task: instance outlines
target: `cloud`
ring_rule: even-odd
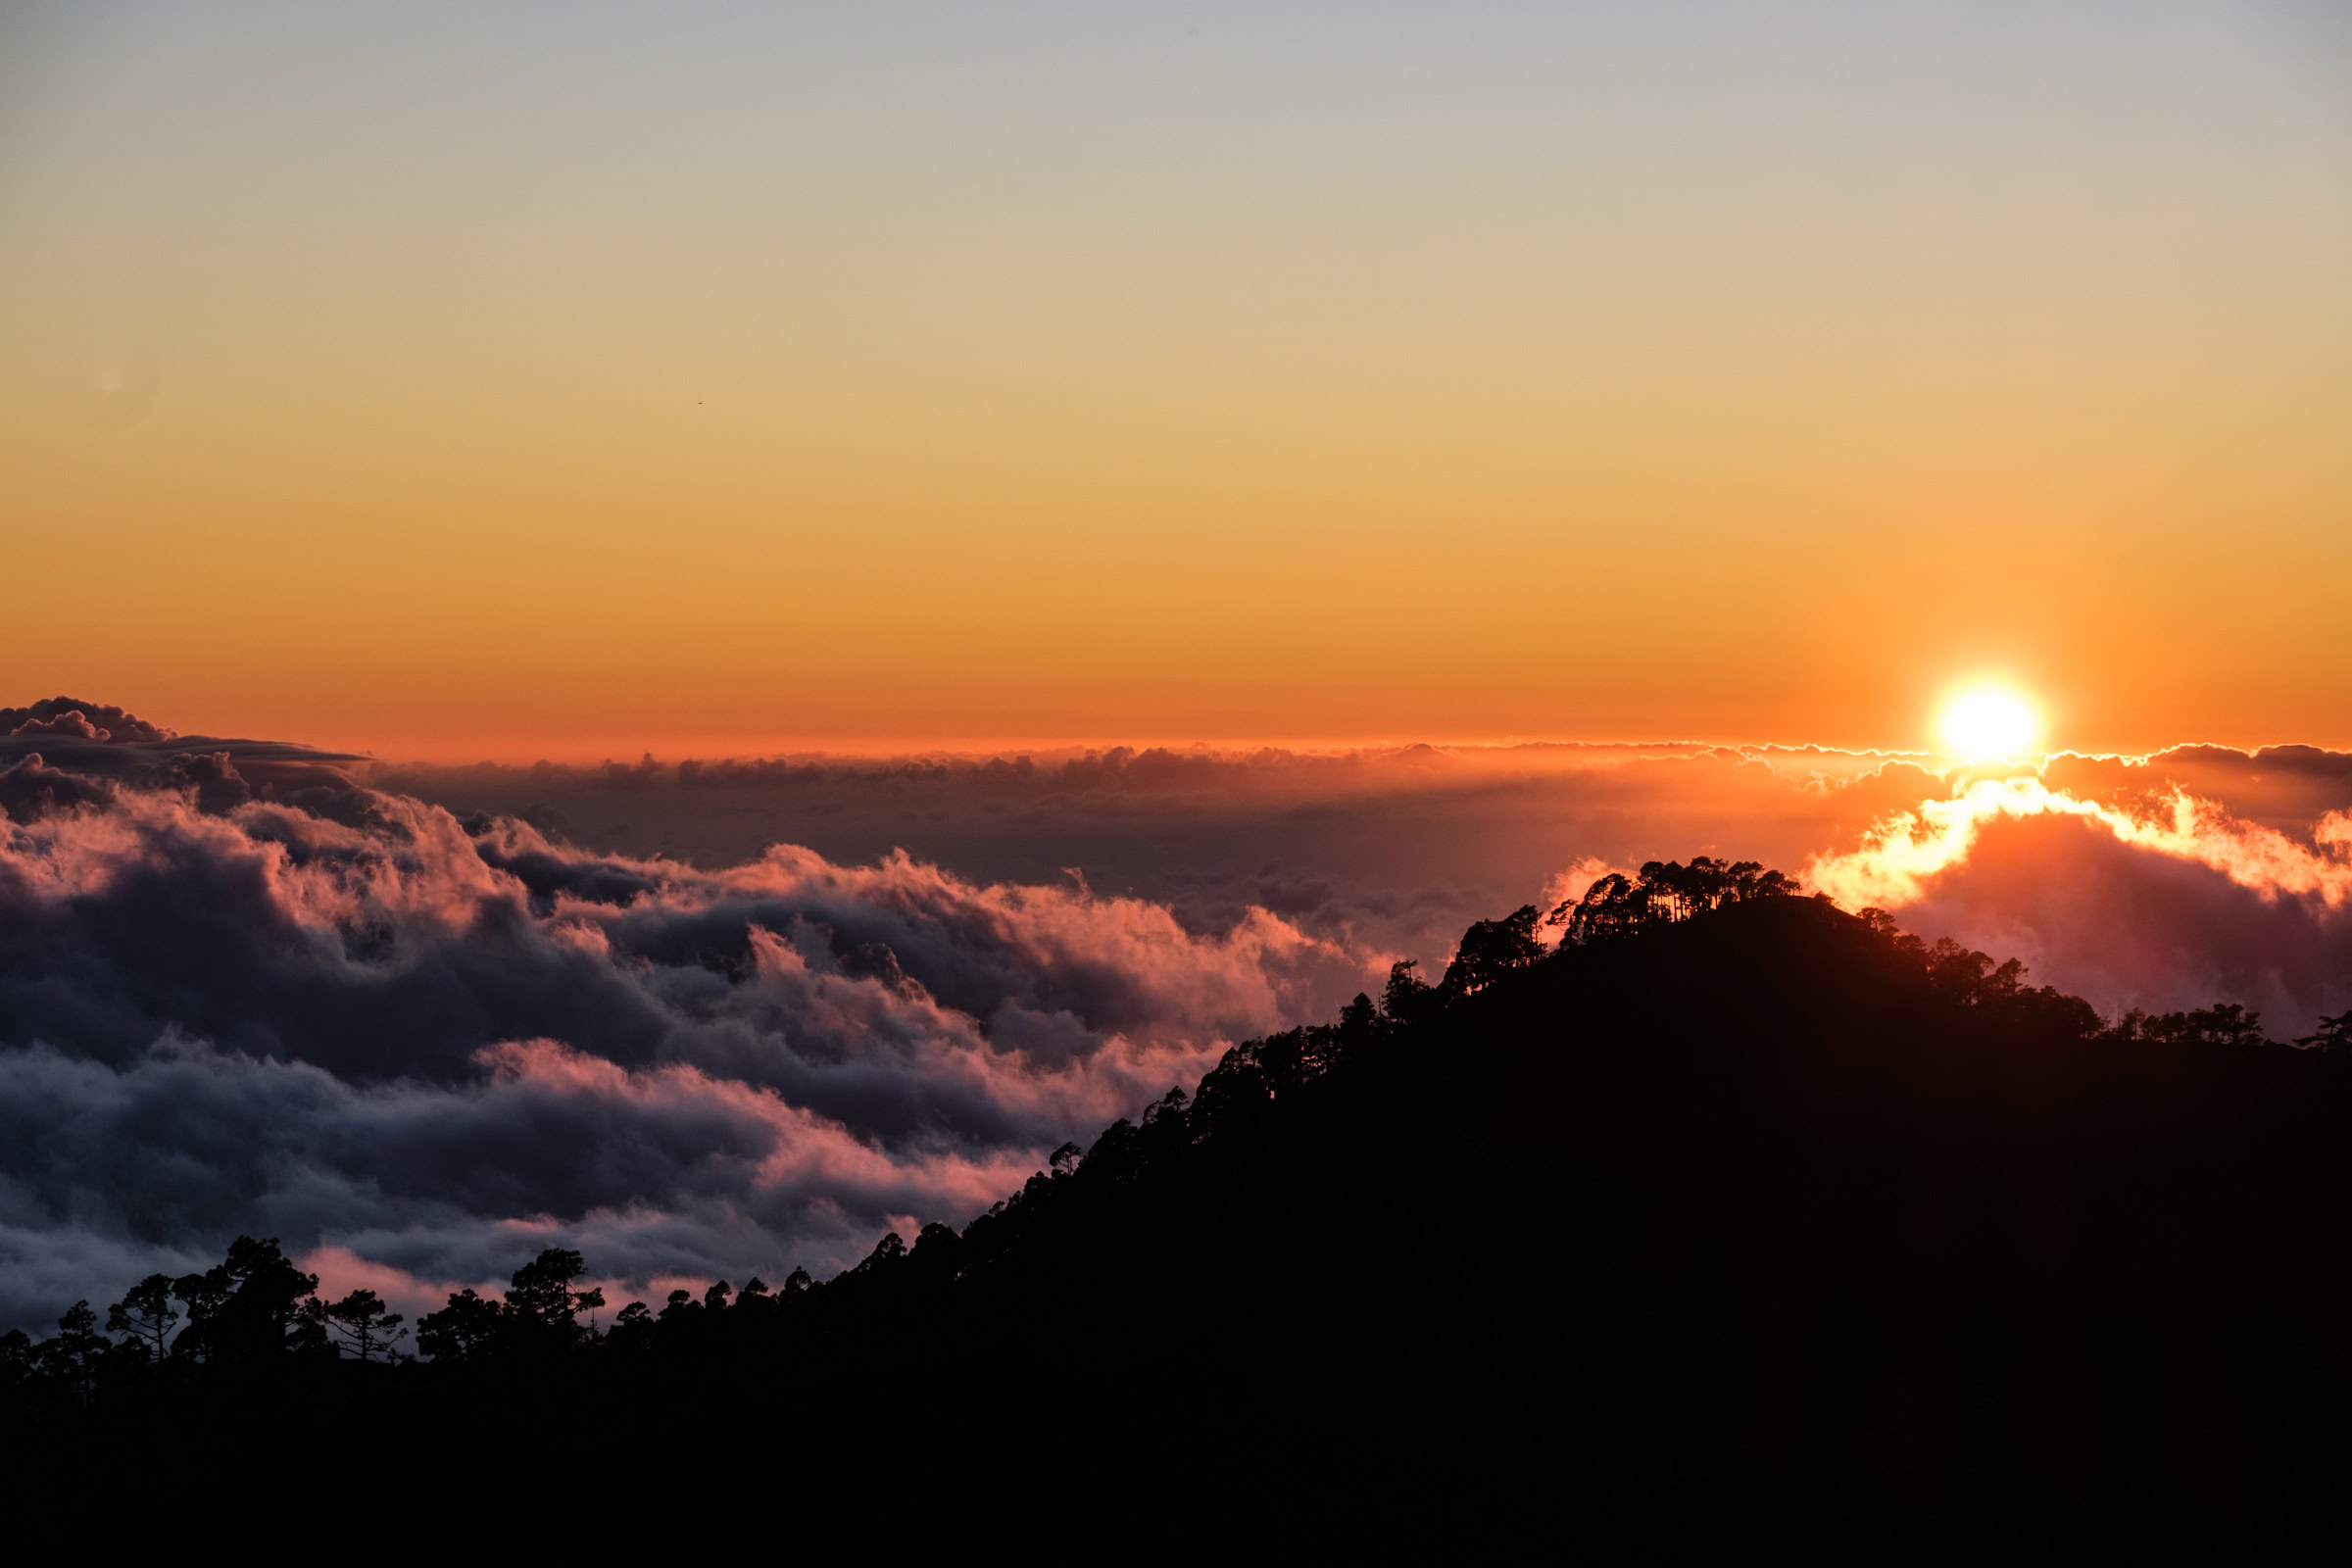
[[[1975,947],[2027,960],[2039,978],[2113,1011],[2135,1005],[2161,1011],[2232,999],[2262,1008],[2275,1032],[2290,1035],[2309,1028],[2318,1015],[2352,1005],[2352,817],[2332,809],[2299,835],[2239,817],[2159,775],[2111,774],[2107,795],[2132,799],[2132,810],[2051,788],[2041,776],[1977,781],[1952,798],[1928,801],[1885,817],[1850,851],[1816,858],[1805,870],[1808,882],[1851,907],[1884,906],[1926,934],[1953,936]],[[2057,772],[2081,784],[2086,771],[2078,761]]]
[[[896,849],[982,883],[1057,884],[1074,868],[1091,887],[1164,906],[1187,932],[1220,933],[1260,907],[1323,941],[1406,954],[1441,965],[1466,924],[1538,898],[1549,877],[1590,858],[1629,866],[1656,857],[1719,853],[1793,865],[1826,843],[1830,819],[1843,809],[1856,832],[1884,808],[1849,803],[1845,783],[1888,759],[1838,752],[1756,753],[1681,743],[1642,746],[1386,747],[1330,754],[1127,749],[900,760],[812,757],[584,767],[383,768],[377,785],[444,805],[458,813],[518,818],[570,842],[621,856],[662,855],[712,869],[745,861],[778,842],[802,845],[839,864],[871,862]]]
[[[112,788],[107,782],[49,766],[40,753],[30,751],[0,770],[0,814],[12,820],[28,821],[58,809],[101,803],[111,798]]]
[[[1038,1167],[1041,1151],[942,1138],[887,1149],[768,1090],[673,1062],[631,1070],[551,1041],[506,1042],[477,1054],[482,1073],[464,1083],[357,1085],[306,1063],[260,1060],[174,1039],[122,1067],[73,1058],[47,1046],[0,1053],[0,1169],[12,1221],[9,1286],[16,1316],[53,1315],[56,1284],[101,1236],[114,1244],[96,1255],[113,1265],[144,1247],[174,1266],[242,1228],[333,1247],[371,1265],[468,1283],[503,1276],[516,1261],[515,1222],[544,1239],[599,1236],[598,1265],[617,1277],[782,1271],[795,1257],[847,1259],[865,1250],[893,1215],[969,1217]],[[117,1290],[136,1273],[81,1286]]]
[[[1048,1152],[1198,1078],[1229,1043],[1334,1012],[1403,956],[1440,970],[1470,921],[1576,896],[1606,870],[1705,853],[1801,870],[1850,906],[1892,906],[1908,928],[2010,956],[2109,1009],[2246,1001],[2280,1034],[2352,1004],[2352,759],[2309,748],[2183,748],[2144,759],[2062,757],[2003,778],[1937,770],[1925,758],[1775,746],[1399,747],[1346,753],[1077,752],[1005,758],[794,759],[580,768],[386,769],[278,742],[173,736],[99,705],[62,700],[5,712],[52,726],[0,744],[0,1322],[41,1328],[78,1295],[104,1301],[140,1274],[205,1265],[238,1230],[277,1236],[327,1278],[426,1306],[453,1285],[495,1283],[539,1246],[575,1245],[618,1290],[845,1265],[886,1229],[968,1218],[1039,1166]],[[57,731],[70,712],[115,739]]]
[[[1815,886],[1852,905],[1915,903],[1926,881],[1968,858],[1986,821],[2056,814],[2073,817],[2136,850],[2208,866],[2242,887],[2271,895],[2310,895],[2331,909],[2352,894],[2352,819],[2334,811],[2314,827],[2315,849],[2272,828],[2231,817],[2219,808],[2176,788],[2159,802],[2162,808],[2137,815],[2049,788],[2038,776],[1977,781],[1953,798],[1928,801],[1877,823],[1854,853],[1815,859],[1806,874]]]
[[[257,798],[280,802],[339,820],[353,821],[367,814],[369,797],[348,770],[360,759],[282,743],[176,735],[112,706],[60,697],[21,708],[0,708],[0,814],[22,822],[55,809],[107,800],[114,789],[193,790],[202,809],[220,811]]]
[[[1037,1168],[1046,1152],[1198,1076],[1234,1041],[1333,1012],[1388,956],[1310,935],[1261,907],[1215,934],[1187,931],[1163,906],[1061,885],[977,884],[901,854],[850,867],[789,845],[722,869],[588,854],[509,818],[461,820],[420,801],[377,792],[351,822],[235,790],[225,765],[178,767],[12,821],[0,836],[0,1318],[37,1325],[75,1296],[113,1292],[151,1268],[186,1269],[240,1230],[281,1236],[290,1248],[427,1281],[495,1279],[534,1243],[593,1244],[599,1267],[630,1281],[828,1268],[856,1259],[891,1224],[970,1217]]]
[[[2290,833],[2301,833],[2330,812],[2352,807],[2352,755],[2302,745],[2270,746],[2250,752],[2211,745],[2186,745],[2139,758],[2057,755],[2040,772],[2050,788],[2110,805],[2126,805],[2183,791],[2231,814]]]
[[[55,735],[103,742],[136,743],[169,741],[172,733],[148,723],[120,708],[62,696],[39,701],[23,708],[0,708],[0,735]]]

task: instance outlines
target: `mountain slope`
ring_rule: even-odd
[[[1542,957],[1507,942],[1438,989],[1396,983],[1385,1007],[1238,1049],[1200,1086],[1076,1152],[960,1233],[936,1225],[832,1281],[681,1298],[584,1338],[559,1278],[461,1341],[440,1321],[434,1363],[366,1366],[290,1351],[258,1370],[197,1364],[122,1376],[84,1411],[25,1384],[11,1414],[16,1435],[68,1431],[101,1453],[174,1422],[266,1444],[334,1423],[398,1452],[445,1449],[450,1431],[601,1432],[616,1446],[508,1451],[505,1465],[625,1464],[628,1475],[761,1486],[782,1475],[836,1500],[890,1489],[993,1499],[1015,1474],[1110,1516],[1180,1506],[1197,1529],[1278,1517],[1298,1530],[1462,1533],[1537,1520],[1584,1537],[1749,1539],[1756,1531],[1978,1543],[2145,1540],[2243,1544],[2343,1524],[2352,1379],[2352,1073],[2343,1057],[2197,1029],[2111,1029],[2086,1006],[1946,945],[1936,950],[1813,900],[1772,896],[1592,939]]]

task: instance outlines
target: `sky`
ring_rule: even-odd
[[[2352,23],[2311,2],[1476,5],[307,5],[0,4],[0,535],[14,587],[0,630],[7,703],[66,692],[167,715],[175,727],[441,760],[1064,744],[1668,739],[1916,748],[1953,681],[1998,674],[2039,697],[2053,746],[2145,752],[2181,742],[2351,744],[2352,440]]]
[[[1846,907],[2024,963],[2111,1017],[2236,1002],[2284,1042],[2352,1007],[2352,19],[2314,2],[1234,5],[0,3],[0,1330],[213,1259],[234,1234],[276,1235],[331,1294],[364,1285],[416,1311],[550,1245],[579,1246],[616,1296],[854,1263],[885,1230],[967,1221],[1048,1160],[1269,1031],[1324,1020],[1405,959],[1440,974],[1464,927],[1663,858],[1759,859]]]

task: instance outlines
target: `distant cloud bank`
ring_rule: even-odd
[[[2145,760],[2058,757],[2036,773],[1969,780],[1920,758],[1706,746],[1401,749],[1338,757],[1154,753],[882,762],[837,760],[393,772],[288,744],[174,735],[113,707],[60,698],[0,714],[0,1323],[39,1326],[78,1296],[103,1300],[142,1273],[202,1265],[238,1230],[278,1236],[329,1278],[412,1298],[502,1276],[534,1248],[562,1240],[626,1289],[852,1262],[886,1229],[968,1219],[1074,1140],[1202,1073],[1231,1042],[1331,1014],[1401,955],[1439,962],[1469,919],[1571,893],[1608,867],[1718,852],[1781,863],[1847,904],[1888,906],[1908,928],[2025,957],[2043,979],[2113,1008],[2246,1000],[2282,1035],[2352,1003],[2352,757],[2296,747],[2249,754],[2191,747]]]

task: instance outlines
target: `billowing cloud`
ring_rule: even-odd
[[[721,865],[779,839],[807,845],[838,861],[864,861],[898,845],[971,877],[1044,883],[1076,866],[1090,882],[1165,906],[1189,931],[1221,931],[1255,906],[1325,941],[1403,953],[1440,966],[1465,924],[1528,902],[1551,905],[1601,869],[1705,854],[1818,873],[1849,906],[1885,905],[1925,936],[1948,935],[2035,963],[2038,979],[2079,989],[2105,1007],[2202,1005],[2226,997],[2262,1007],[2273,1030],[2293,1034],[2348,1000],[2328,942],[2299,934],[2335,928],[2340,869],[2328,836],[2352,805],[2352,755],[2291,745],[2249,751],[2188,745],[2143,758],[2056,756],[2037,768],[1960,768],[1929,755],[1848,752],[1817,747],[1679,745],[1397,747],[1321,756],[1275,751],[1090,752],[890,761],[815,757],[725,763],[408,770],[392,776],[404,789],[465,808],[522,815],[576,840],[612,849],[657,843],[678,858]],[[2111,887],[2112,903],[2065,903],[2052,890],[2061,880],[1997,882],[1990,874],[2007,846],[2030,840],[2082,862],[2073,885]],[[2213,890],[2196,908],[2103,880],[2120,871]],[[2186,957],[2275,939],[2282,956],[2272,965]],[[2270,919],[2246,924],[2243,894]]]
[[[2331,812],[2352,807],[2352,754],[2300,745],[2270,746],[2250,752],[2210,745],[2179,746],[2146,758],[2056,756],[2041,771],[2050,788],[2108,805],[2125,805],[2183,792],[2214,805],[2230,814],[2297,834]]]
[[[0,707],[0,735],[30,736],[51,735],[101,742],[149,743],[172,740],[172,732],[148,723],[118,707],[60,696],[18,708]]]
[[[31,819],[59,809],[100,803],[112,797],[112,787],[103,780],[95,780],[49,765],[39,752],[25,752],[0,769],[0,816],[21,820]]]
[[[2159,773],[2132,778],[2120,761],[2106,771],[2108,804],[2049,786],[2049,773],[2085,784],[2085,760],[2068,759],[2042,776],[1982,780],[1881,819],[1852,850],[1817,857],[1806,869],[1808,882],[1852,907],[1884,906],[1915,928],[2026,960],[2039,977],[2113,1011],[2134,1005],[2160,1011],[2231,999],[2261,1008],[2275,1031],[2291,1034],[2352,1004],[2352,816],[2330,808],[2298,834],[2240,817]]]
[[[2244,888],[2271,894],[2311,896],[2330,909],[2343,904],[2352,886],[2352,820],[2332,811],[2315,825],[2310,846],[2272,828],[2233,817],[2177,788],[2161,802],[2163,810],[2134,814],[2050,788],[2037,776],[1973,782],[1956,796],[1923,803],[1875,825],[1855,852],[1815,860],[1807,873],[1814,886],[1857,906],[1916,903],[1926,882],[1969,858],[1987,821],[2052,815],[2072,817],[2131,848],[2206,866]]]
[[[273,742],[171,735],[104,706],[62,699],[13,713],[0,755],[0,1322],[39,1326],[73,1298],[209,1261],[238,1230],[277,1236],[326,1278],[416,1306],[561,1242],[625,1290],[851,1262],[886,1229],[968,1218],[1039,1166],[1051,1150],[1199,1077],[1230,1042],[1333,1013],[1401,955],[1440,969],[1464,925],[1531,902],[1548,907],[1609,870],[1706,853],[1798,870],[1850,906],[1883,906],[1923,936],[1956,935],[2111,1009],[2248,1002],[2282,1035],[2352,1002],[2352,757],[2301,748],[2051,760],[2045,767],[1964,774],[1929,757],[1696,745],[1386,749],[1332,756],[1200,751],[395,771]]]
[[[889,1225],[965,1219],[1034,1171],[1049,1151],[1200,1074],[1231,1042],[1321,1015],[1375,979],[1384,956],[1317,937],[1259,907],[1216,934],[1186,931],[1164,906],[1079,886],[979,885],[900,854],[850,867],[789,845],[718,870],[579,852],[511,818],[461,820],[412,798],[376,793],[354,821],[245,793],[218,798],[227,767],[162,769],[144,784],[11,820],[0,844],[0,1315],[24,1322],[155,1267],[180,1268],[242,1229],[424,1280],[494,1278],[531,1238],[595,1242],[599,1265],[628,1279],[824,1268],[854,1259]]]
[[[898,848],[976,881],[1039,885],[1082,877],[1088,886],[1164,906],[1188,932],[1221,932],[1259,907],[1325,941],[1402,952],[1441,964],[1466,924],[1538,898],[1548,879],[1591,858],[1617,865],[1708,853],[1796,865],[1844,821],[1852,832],[1920,792],[1863,800],[1854,781],[1889,760],[1815,749],[1744,751],[1679,743],[1652,745],[1404,746],[1321,755],[1283,751],[1126,750],[889,760],[830,757],[594,766],[382,768],[375,782],[460,812],[510,816],[614,855],[660,854],[712,868],[752,858],[776,842],[804,845],[838,863],[866,863]]]

